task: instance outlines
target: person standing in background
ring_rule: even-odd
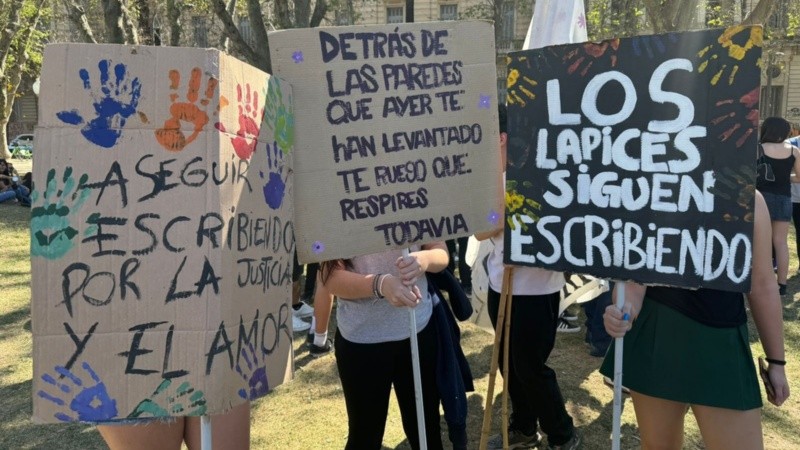
[[[791,187],[792,209],[792,219],[794,226],[796,238],[796,253],[799,259],[800,257],[800,183],[792,183]],[[790,136],[786,142],[796,148],[800,148],[800,126],[796,123],[792,123]],[[797,272],[800,273],[800,267]]]

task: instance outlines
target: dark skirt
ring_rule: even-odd
[[[632,390],[650,396],[685,403],[739,410],[748,410],[761,407],[762,403],[759,386],[749,342],[747,324],[729,328],[718,328],[704,325],[669,307],[652,300],[644,299],[641,313],[624,339],[623,385]],[[599,371],[604,375],[613,378],[614,367],[614,347],[613,342]]]

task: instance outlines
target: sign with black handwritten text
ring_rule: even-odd
[[[738,26],[733,28],[616,39],[597,43],[573,44],[512,53],[508,76],[509,132],[505,262],[589,274],[600,277],[693,288],[700,287],[747,292],[750,285],[759,95],[762,28]]]
[[[46,47],[44,59],[31,217],[32,311],[34,373],[33,380],[34,419],[43,422],[102,422],[155,417],[216,414],[262,396],[292,375],[290,290],[294,252],[290,167],[293,127],[290,85],[215,50],[162,47],[60,44]]]
[[[297,252],[301,262],[325,261],[467,235],[498,227],[502,218],[502,184],[500,175],[494,38],[491,24],[484,22],[440,22],[432,23],[283,30],[269,34],[274,72],[294,85],[294,101],[297,111],[296,157],[294,161]]]

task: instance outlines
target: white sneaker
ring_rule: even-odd
[[[581,327],[566,320],[562,318],[559,318],[557,327],[556,331],[560,333],[576,333],[581,331]]]
[[[311,325],[309,322],[304,321],[295,315],[293,315],[293,330],[295,333],[300,332],[306,331],[310,329]]]
[[[299,304],[301,305],[299,309],[294,309],[294,305],[292,306],[293,310],[293,315],[298,318],[307,318],[313,316],[314,310],[311,306],[300,300]]]

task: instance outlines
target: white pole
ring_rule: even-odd
[[[413,377],[414,381],[416,410],[419,440],[419,448],[422,450],[427,450],[427,444],[423,403],[423,399],[421,383],[421,375],[419,357],[419,351],[417,333],[417,326],[414,308],[408,308],[409,312],[410,328],[410,340],[412,360]],[[409,256],[409,249],[403,249],[403,257]]]
[[[622,402],[623,352],[623,338],[615,338],[614,380],[613,418],[612,435],[612,450],[620,450],[621,440],[621,422]],[[617,299],[616,306],[621,310],[625,302],[625,296],[626,282],[619,282],[616,284],[617,294]]]
[[[211,421],[210,416],[204,415],[201,418],[201,450],[212,450],[212,436]]]

